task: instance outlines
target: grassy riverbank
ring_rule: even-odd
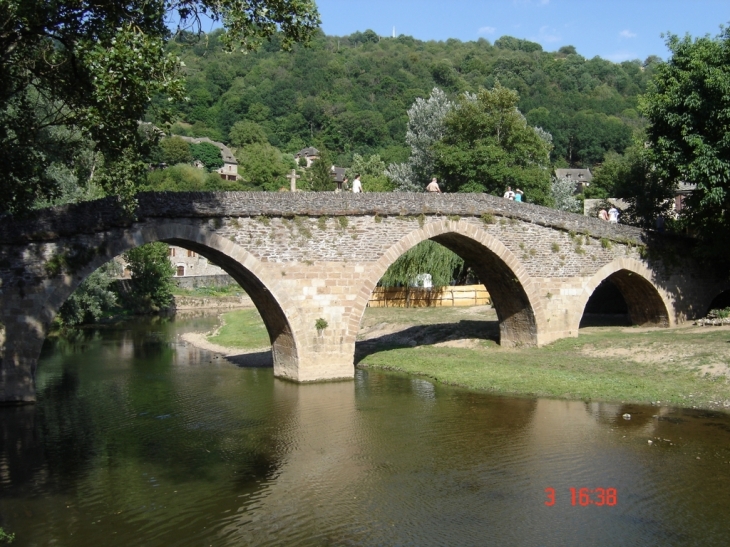
[[[647,329],[632,327],[592,327],[581,329],[579,338],[561,340],[541,348],[502,348],[496,343],[498,328],[494,311],[486,307],[412,309],[376,308],[366,310],[357,345],[356,360],[359,367],[400,371],[433,379],[440,382],[502,394],[620,402],[657,403],[679,406],[730,410],[730,327],[699,327],[689,326],[673,329]],[[225,325],[212,341],[222,345],[242,348],[261,347],[266,334],[256,310],[243,310],[224,314]]]

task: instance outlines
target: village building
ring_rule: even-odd
[[[557,179],[566,179],[575,182],[575,193],[582,193],[588,185],[589,186],[593,176],[589,169],[576,169],[567,168],[563,169],[555,169],[555,175]]]
[[[171,264],[175,270],[175,277],[211,276],[212,275],[227,275],[224,270],[204,257],[199,255],[194,251],[182,247],[174,246],[169,246],[168,251]]]
[[[170,262],[174,269],[174,277],[227,276],[227,273],[221,268],[204,257],[191,250],[181,247],[171,245],[168,248],[168,255]],[[120,277],[126,279],[131,278],[131,271],[121,255],[113,259],[117,264],[121,273]]]
[[[312,162],[320,158],[320,152],[316,148],[312,147],[307,147],[302,149],[294,155],[296,161],[299,162],[300,158],[305,158],[306,164],[304,167],[308,168],[311,167]]]
[[[332,177],[334,182],[336,183],[337,187],[336,191],[340,191],[343,190],[343,184],[345,176],[346,168],[342,167],[339,167],[332,165],[330,171]]]
[[[221,150],[221,155],[224,165],[216,171],[223,180],[234,181],[239,180],[238,169],[238,162],[229,147],[222,143],[212,140],[207,137],[199,138],[180,136],[181,139],[191,144],[199,144],[205,142],[212,144]],[[197,159],[194,165],[199,168],[203,168],[205,166]]]

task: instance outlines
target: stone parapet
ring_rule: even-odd
[[[524,221],[561,230],[587,234],[616,241],[630,241],[640,244],[647,236],[641,229],[630,226],[611,224],[601,220],[528,203],[519,203],[486,194],[442,194],[394,192],[386,193],[342,193],[320,192],[275,193],[265,192],[155,192],[139,194],[138,200],[139,205],[135,220],[125,214],[116,197],[36,211],[31,219],[0,218],[0,242],[9,243],[49,240],[65,235],[103,231],[111,228],[129,226],[135,221],[157,218],[254,217],[259,216],[280,217],[361,216],[366,215],[397,216],[439,215],[448,216],[475,216],[490,215]]]

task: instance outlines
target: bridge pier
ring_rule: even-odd
[[[18,308],[8,306],[3,302],[3,312],[0,316],[0,403],[9,404],[23,404],[35,402],[36,398],[35,375],[38,359],[45,337],[45,330],[36,318],[20,312]],[[13,311],[19,312],[13,315]]]

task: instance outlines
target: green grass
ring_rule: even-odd
[[[242,296],[246,294],[244,290],[237,284],[233,284],[225,287],[200,287],[193,289],[186,289],[178,287],[173,287],[173,294],[177,296],[202,297],[214,297],[237,296]]]
[[[589,328],[577,338],[561,340],[543,348],[502,348],[493,342],[487,341],[472,349],[424,346],[413,348],[387,349],[367,356],[358,364],[365,367],[399,371],[430,378],[443,383],[496,393],[613,402],[632,402],[649,403],[659,401],[663,404],[728,409],[723,405],[730,404],[730,385],[727,376],[703,373],[702,366],[727,366],[727,347],[730,334],[728,330],[702,333],[677,334],[677,330],[659,329],[647,332],[627,333],[624,327]],[[651,355],[667,357],[651,361]],[[632,350],[637,358],[630,358]],[[675,357],[681,351],[683,358]]]
[[[368,308],[363,319],[358,339],[366,338],[372,330],[370,340],[358,344],[358,353],[363,355],[357,366],[404,372],[430,378],[443,383],[502,394],[614,402],[660,403],[680,406],[730,410],[730,327],[694,327],[667,329],[648,329],[625,327],[592,327],[581,329],[579,337],[560,340],[544,347],[503,348],[488,337],[487,330],[496,336],[497,326],[495,312],[484,306],[469,308]],[[249,349],[267,347],[270,341],[257,310],[247,309],[224,314],[225,324],[211,341],[224,346]],[[471,347],[445,347],[436,343],[474,337],[481,338]],[[408,339],[379,338],[383,325],[392,327],[391,331],[407,333]],[[415,339],[419,345],[407,347]]]
[[[234,311],[224,314],[222,318],[223,324],[215,335],[208,337],[209,341],[226,347],[237,348],[252,349],[270,347],[270,342],[269,337],[263,321],[261,317],[256,309],[244,309],[242,310]]]

